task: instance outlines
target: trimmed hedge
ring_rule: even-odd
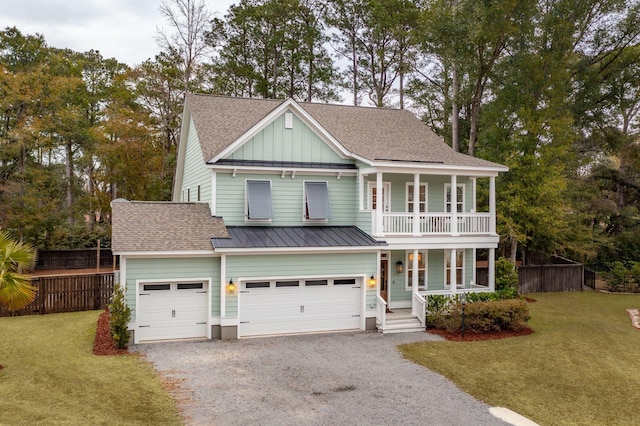
[[[530,317],[528,305],[526,301],[519,299],[504,300],[468,303],[465,307],[465,325],[466,331],[474,333],[484,333],[504,331],[520,331],[526,327],[526,322]],[[462,319],[462,305],[455,302],[447,312],[430,312],[428,315],[428,324],[440,329],[445,329],[450,332],[457,332],[461,331]]]

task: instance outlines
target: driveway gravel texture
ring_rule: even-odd
[[[184,341],[151,343],[132,346],[132,350],[143,353],[161,375],[179,385],[171,390],[188,425],[447,425],[508,425],[489,413],[488,406],[463,392],[442,376],[402,358],[396,347],[402,343],[442,339],[424,332],[384,335],[373,332],[347,332],[339,333],[268,337],[227,341]]]

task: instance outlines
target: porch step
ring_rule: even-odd
[[[386,319],[384,330],[379,328],[379,332],[386,334],[396,333],[411,332],[425,331],[425,327],[421,325],[420,321],[415,317],[410,315],[406,316],[399,317],[401,318]]]

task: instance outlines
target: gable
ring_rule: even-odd
[[[352,163],[352,160],[343,158],[339,155],[315,132],[291,110],[287,110],[268,124],[264,128],[234,151],[225,157],[225,159],[242,160],[252,160],[298,162],[345,163]],[[285,127],[285,115],[288,113],[292,114],[293,119],[290,128]]]

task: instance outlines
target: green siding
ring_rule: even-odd
[[[211,171],[205,167],[205,160],[202,153],[193,121],[191,121],[189,130],[185,155],[185,164],[181,191],[180,196],[180,200],[185,202],[187,201],[186,194],[188,187],[190,190],[190,202],[197,202],[197,188],[200,184],[201,202],[211,202]]]
[[[126,292],[127,304],[132,310],[132,321],[136,321],[136,280],[164,280],[188,278],[211,278],[211,285],[210,294],[212,301],[212,309],[211,316],[220,316],[220,258],[158,258],[156,259],[126,259]]]
[[[352,163],[352,160],[342,158],[331,148],[312,130],[293,113],[293,127],[289,129],[284,128],[284,113],[269,124],[265,128],[226,158],[233,159],[274,161]]]
[[[444,256],[445,252],[444,250],[429,250],[428,259],[428,290],[444,290],[445,286],[445,260]]]
[[[315,223],[334,226],[343,225],[353,225],[358,209],[357,203],[356,176],[343,176],[339,179],[335,176],[318,176],[297,174],[293,180],[289,174],[283,178],[279,175],[249,174],[237,174],[235,178],[229,173],[217,173],[217,215],[224,217],[225,225],[246,225],[252,223],[245,221],[245,195],[247,179],[270,180],[272,184],[272,200],[274,217],[272,221],[267,223],[258,222],[263,225],[282,226],[292,226],[309,225]],[[303,218],[303,203],[304,181],[327,181],[332,218],[325,222],[305,222]]]

